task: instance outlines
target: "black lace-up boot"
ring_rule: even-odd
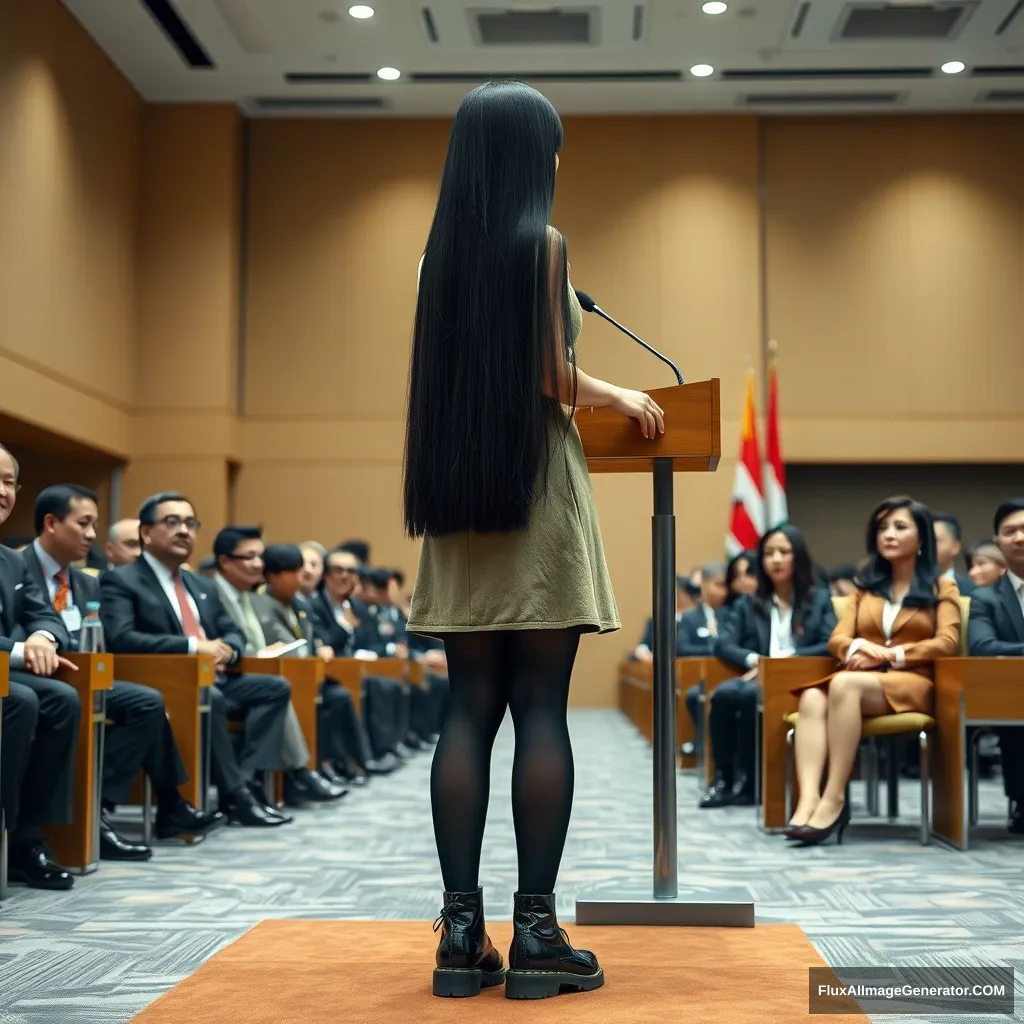
[[[573,949],[565,931],[559,927],[556,916],[554,895],[534,895],[517,893],[514,897],[514,935],[509,954],[509,967],[505,977],[507,998],[534,999],[553,997],[564,991],[588,991],[601,987],[604,982],[603,971],[592,951]]]
[[[505,973],[503,961],[486,932],[481,888],[474,892],[464,893],[443,893],[444,906],[433,930],[441,929],[441,937],[436,956],[436,966],[433,977],[433,992],[436,996],[451,997],[477,996],[482,988],[501,984]]]

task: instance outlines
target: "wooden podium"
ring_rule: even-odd
[[[576,923],[582,925],[633,925],[754,926],[754,909],[748,893],[724,899],[717,890],[712,898],[694,890],[681,896],[678,888],[675,705],[676,612],[675,591],[676,568],[673,478],[674,472],[712,472],[720,460],[720,381],[716,378],[706,381],[647,391],[664,412],[665,432],[653,439],[644,438],[636,422],[605,409],[578,408],[575,418],[591,473],[652,473],[653,482],[652,552],[653,684],[654,849],[653,896],[629,894],[599,894],[576,902]]]

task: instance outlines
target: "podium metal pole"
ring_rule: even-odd
[[[653,476],[652,560],[653,592],[653,750],[654,898],[673,899],[678,895],[677,836],[675,657],[676,653],[675,600],[676,554],[675,549],[675,519],[673,505],[673,464],[671,459],[655,459]]]
[[[677,753],[675,660],[676,656],[676,564],[672,458],[655,458],[653,468],[652,569],[653,595],[653,825],[654,841],[653,896],[634,890],[618,893],[597,892],[576,902],[577,925],[649,925],[754,927],[754,905],[746,890],[690,890],[679,896],[678,869],[676,762]]]

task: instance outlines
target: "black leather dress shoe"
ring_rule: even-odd
[[[720,773],[716,773],[711,784],[700,799],[698,806],[705,809],[727,806],[733,802],[733,785],[723,777]]]
[[[160,806],[157,812],[155,830],[158,839],[168,839],[180,836],[201,836],[228,823],[225,815],[219,812],[205,814],[186,801],[182,800],[172,806]]]
[[[1024,801],[1020,800],[1011,800],[1009,806],[1007,826],[1009,833],[1016,835],[1024,835]]]
[[[152,849],[144,844],[130,842],[120,835],[114,828],[107,818],[106,813],[101,813],[100,828],[100,858],[104,860],[125,861],[148,861],[152,856]]]
[[[70,890],[74,884],[73,876],[53,859],[47,846],[43,841],[12,845],[9,852],[8,875],[9,882],[20,882],[31,888],[50,890]]]
[[[226,796],[225,808],[229,822],[248,827],[274,827],[290,823],[293,819],[273,808],[264,805],[257,800],[247,787]]]
[[[348,793],[347,787],[329,782],[318,773],[305,768],[299,768],[285,775],[285,802],[290,806],[297,806],[311,802],[326,802],[340,798]]]

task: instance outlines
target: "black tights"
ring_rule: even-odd
[[[481,850],[489,795],[492,746],[508,707],[516,730],[512,779],[512,804],[518,856],[520,893],[549,894],[553,892],[571,814],[574,783],[574,765],[566,718],[570,678],[579,640],[579,629],[453,633],[444,636],[450,684],[449,714],[435,750],[431,774],[431,796],[434,830],[444,885],[447,892],[472,892],[478,887]]]

